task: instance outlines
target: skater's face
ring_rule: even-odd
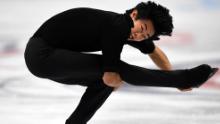
[[[135,27],[131,28],[131,32],[129,37],[128,40],[135,41],[139,42],[149,38],[153,36],[155,32],[153,24],[151,20],[147,19],[146,20],[140,19],[136,19],[138,11],[137,13],[137,10],[134,10],[130,15],[133,21],[134,25],[134,26]]]

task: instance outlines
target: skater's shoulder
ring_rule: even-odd
[[[74,13],[75,12],[80,13],[84,13],[88,15],[89,14],[94,13],[106,15],[118,15],[119,13],[109,10],[100,8],[91,7],[87,7],[81,6],[82,7],[77,7],[69,9],[63,12],[71,12],[69,13],[73,12]]]

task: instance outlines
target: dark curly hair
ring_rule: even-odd
[[[147,2],[142,2],[137,5],[133,8],[129,10],[126,10],[127,15],[128,14],[132,13],[132,11],[136,9],[138,12],[137,18],[135,19],[150,19],[153,23],[155,30],[157,36],[156,37],[159,35],[167,35],[171,36],[174,27],[173,26],[173,22],[172,17],[169,13],[169,10],[167,8],[155,3],[156,2],[149,1]]]

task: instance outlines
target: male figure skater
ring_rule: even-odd
[[[170,62],[160,48],[153,43],[154,40],[158,40],[160,35],[171,35],[173,28],[172,19],[168,9],[158,4],[148,1],[150,2],[141,2],[138,5],[122,14],[108,11],[91,8],[75,8],[65,11],[54,16],[48,20],[36,31],[27,44],[25,52],[25,58],[26,64],[31,73],[36,76],[42,78],[46,78],[64,84],[88,86],[79,103],[76,109],[66,121],[66,124],[86,124],[113,91],[119,87],[120,87],[123,82],[141,86],[153,86],[178,88],[182,90],[198,87],[211,77],[217,70],[217,68],[213,68],[206,64],[203,64],[190,69],[172,70]],[[125,43],[138,49],[144,54],[148,54],[153,61],[161,70],[148,69],[129,64],[120,60],[120,54]],[[102,51],[102,55],[87,53],[94,51]]]

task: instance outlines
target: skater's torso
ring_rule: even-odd
[[[124,44],[128,44],[133,46],[137,48],[144,53],[150,53],[154,49],[154,45],[152,41],[138,42],[133,42],[127,41],[127,39],[133,26],[133,22],[129,15],[125,13],[121,14],[109,11],[102,10],[91,8],[75,8],[65,11],[54,16],[45,22],[35,33],[32,37],[40,37],[53,46],[61,48],[70,49],[74,51],[84,52],[103,51],[103,49],[111,49],[120,54],[121,51]]]
[[[40,37],[54,46],[59,47],[67,48],[71,49],[75,51],[98,51],[102,49],[102,43],[107,42],[112,38],[113,42],[120,42],[117,44],[123,44],[122,42],[126,40],[130,33],[130,29],[133,24],[132,20],[131,20],[123,14],[120,14],[108,11],[101,10],[89,8],[74,8],[76,9],[71,9],[56,15],[51,18],[44,23],[38,30],[33,37]]]

